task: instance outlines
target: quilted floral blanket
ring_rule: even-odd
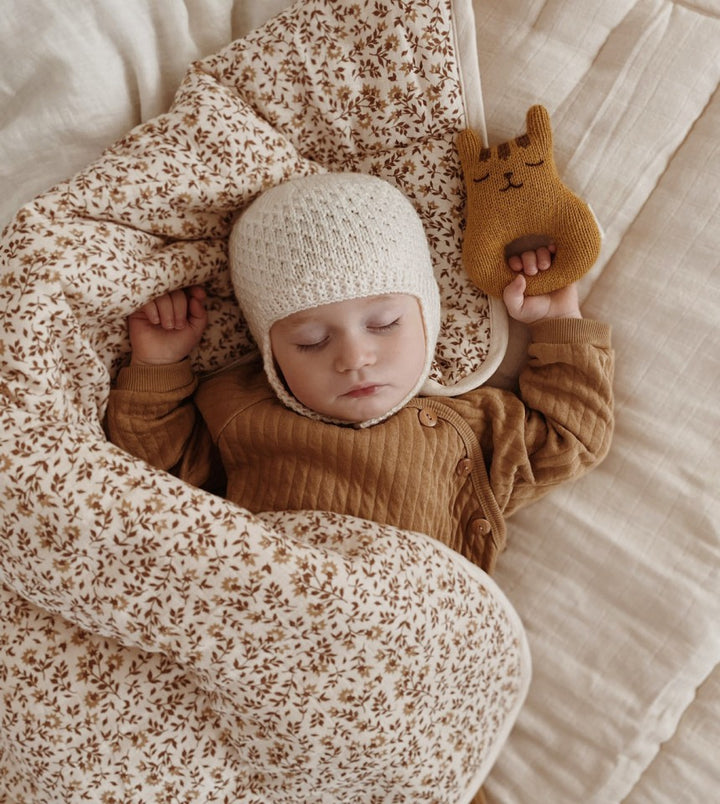
[[[425,534],[414,534],[325,512],[277,512],[256,516],[151,468],[107,443],[102,424],[109,386],[128,349],[124,317],[171,287],[200,282],[208,288],[211,322],[194,362],[200,371],[223,365],[253,348],[231,292],[226,263],[226,239],[233,216],[266,187],[294,175],[330,170],[370,171],[397,183],[417,205],[427,229],[444,303],[442,331],[433,373],[439,393],[454,393],[482,382],[501,359],[506,337],[502,311],[468,284],[460,268],[461,179],[452,139],[479,109],[474,57],[458,35],[458,19],[472,13],[468,3],[448,0],[310,0],[296,5],[216,55],[191,65],[170,110],[131,131],[85,170],[24,206],[2,233],[0,280],[0,674],[4,695],[0,711],[0,797],[7,802],[338,802],[469,802],[496,758],[529,687],[529,658],[523,628],[493,580]]]

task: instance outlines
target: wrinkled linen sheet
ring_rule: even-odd
[[[600,260],[590,276],[583,280],[584,313],[612,323],[616,354],[616,429],[609,457],[597,470],[518,514],[508,522],[509,545],[494,576],[518,608],[529,632],[534,671],[529,699],[487,785],[488,800],[505,804],[548,801],[554,804],[668,804],[716,800],[719,788],[720,657],[720,266],[720,92],[720,5],[707,1],[620,0],[599,4],[585,0],[519,3],[475,0],[477,41],[488,137],[495,143],[516,133],[529,104],[543,102],[553,117],[557,163],[566,182],[592,205],[606,234]]]
[[[310,0],[188,68],[168,112],[150,116],[83,169],[22,206],[3,231],[0,282],[0,524],[0,643],[0,792],[10,802],[148,801],[327,802],[469,802],[498,755],[528,690],[530,667],[523,627],[508,600],[488,576],[430,538],[324,512],[282,512],[257,516],[158,472],[106,442],[101,425],[110,382],[129,349],[123,320],[132,310],[168,288],[201,281],[209,290],[211,323],[195,361],[199,371],[224,364],[252,348],[228,283],[225,243],[233,215],[265,187],[291,176],[322,170],[369,170],[398,183],[417,204],[428,230],[444,299],[443,339],[433,373],[441,392],[489,377],[504,352],[507,332],[503,311],[468,285],[459,266],[462,187],[452,139],[460,126],[482,118],[470,5],[441,0],[411,3],[384,0],[368,5]],[[32,99],[32,79],[20,89]]]

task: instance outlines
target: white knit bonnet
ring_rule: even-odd
[[[398,293],[415,296],[420,302],[426,337],[426,360],[419,381],[405,399],[384,416],[360,424],[365,427],[389,417],[420,391],[430,371],[440,325],[440,300],[425,232],[417,212],[407,197],[391,184],[371,175],[352,173],[321,173],[293,179],[265,191],[241,214],[233,228],[229,243],[229,261],[235,293],[251,332],[261,352],[267,377],[281,401],[293,410],[314,419],[329,420],[301,404],[288,390],[277,370],[270,343],[270,329],[275,322],[291,314],[320,305],[371,296]]]

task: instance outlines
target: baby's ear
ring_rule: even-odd
[[[526,116],[526,130],[531,142],[536,143],[541,145],[545,151],[552,151],[553,144],[552,129],[549,114],[544,106],[538,105],[534,105],[528,109]]]

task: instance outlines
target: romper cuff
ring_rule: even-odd
[[[122,368],[119,372],[115,386],[119,390],[126,390],[138,392],[154,392],[159,393],[175,391],[190,385],[195,381],[190,359],[186,358],[179,362],[165,365],[130,365]]]
[[[529,326],[533,342],[537,343],[572,344],[584,344],[604,348],[610,348],[611,327],[607,324],[590,319],[584,318],[559,318],[555,319],[545,319]]]

